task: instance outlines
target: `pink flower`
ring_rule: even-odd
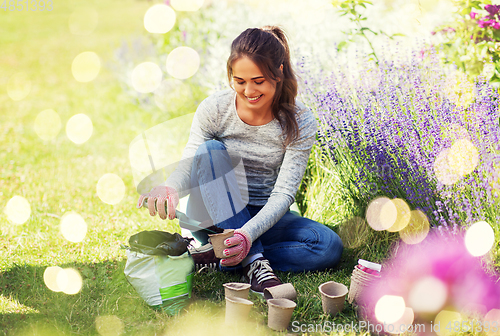
[[[499,13],[500,9],[500,5],[486,5],[484,8],[490,15],[492,17],[498,13]]]
[[[485,28],[489,26],[489,21],[487,21],[479,20],[478,22],[478,26],[481,28]]]
[[[483,307],[481,313],[500,308],[500,286],[495,283],[495,279],[485,271],[480,258],[472,256],[465,246],[464,235],[433,231],[422,243],[415,245],[404,245],[399,247],[395,255],[383,265],[380,280],[372,284],[364,291],[360,302],[365,308],[364,313],[369,320],[376,323],[375,307],[380,298],[386,295],[398,296],[403,298],[406,306],[413,309],[415,313],[415,319],[428,323],[432,321],[441,310],[445,309],[459,312],[468,307]],[[435,287],[425,287],[426,283],[437,284],[441,291],[432,291]],[[432,307],[435,310],[418,311],[421,306]],[[432,296],[436,295],[441,297],[441,303]]]
[[[469,14],[471,19],[475,19],[475,18],[477,14],[478,13],[472,12]]]
[[[495,21],[493,25],[491,26],[495,29],[500,29],[500,22]]]

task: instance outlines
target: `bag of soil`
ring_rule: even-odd
[[[127,279],[145,302],[150,306],[156,309],[160,309],[171,315],[178,314],[189,302],[191,295],[193,282],[194,264],[187,248],[192,239],[183,237],[176,233],[172,234],[167,232],[153,230],[155,231],[143,231],[130,237],[129,241],[130,247],[126,248],[127,260],[124,272]]]

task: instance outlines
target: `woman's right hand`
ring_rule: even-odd
[[[138,201],[137,208],[141,208],[144,200],[146,197],[149,211],[151,216],[156,216],[156,208],[160,217],[160,218],[165,220],[167,217],[171,220],[175,218],[175,210],[179,202],[179,197],[177,192],[174,188],[170,187],[162,186],[157,186],[152,189],[149,193],[141,195]],[[165,209],[167,205],[167,213]]]

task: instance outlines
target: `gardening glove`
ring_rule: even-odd
[[[221,266],[234,266],[240,263],[247,255],[251,247],[252,243],[250,237],[248,233],[240,229],[235,230],[233,237],[228,238],[224,241],[224,245],[229,247],[222,252],[228,258],[221,259]]]
[[[138,208],[142,207],[142,203],[146,197],[149,211],[151,216],[156,216],[156,209],[161,219],[165,220],[167,217],[171,220],[175,218],[175,209],[179,202],[179,197],[177,191],[171,187],[161,186],[154,187],[149,193],[140,196],[137,206]],[[165,207],[165,202],[167,202],[168,209],[166,214]]]

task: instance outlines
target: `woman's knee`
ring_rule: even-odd
[[[202,164],[204,165],[209,163],[213,165],[213,162],[221,159],[225,159],[229,158],[225,145],[221,141],[217,140],[208,140],[200,145],[197,150],[194,159],[196,165]]]
[[[194,170],[197,171],[201,168],[208,169],[209,171],[213,170],[214,162],[220,161],[222,159],[226,159],[227,153],[225,145],[221,142],[217,140],[208,140],[200,145],[197,150],[193,160],[193,164],[192,169],[196,169]]]
[[[328,227],[324,225],[321,225],[321,229],[319,229],[319,240],[318,249],[319,247],[317,265],[318,269],[323,269],[332,268],[336,266],[339,262],[343,251],[343,244],[338,234]]]
[[[226,150],[226,146],[220,141],[215,139],[210,140],[206,141],[199,146],[197,150],[197,154],[199,152],[200,154],[205,153],[216,150]]]

